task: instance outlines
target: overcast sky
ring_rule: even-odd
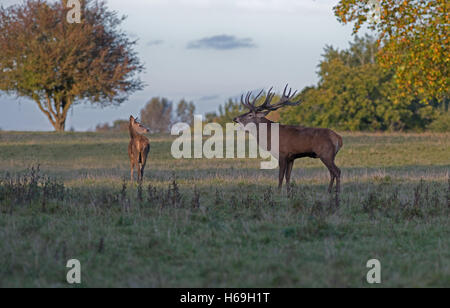
[[[338,23],[331,9],[338,0],[111,0],[107,0],[108,7],[128,17],[122,27],[131,37],[140,40],[136,48],[147,70],[140,75],[147,85],[144,90],[136,93],[120,107],[94,108],[85,105],[75,106],[69,114],[66,129],[73,127],[78,131],[93,129],[99,123],[110,122],[137,113],[152,96],[164,96],[176,102],[182,97],[195,102],[198,114],[213,111],[230,97],[235,97],[244,91],[273,86],[279,92],[286,83],[300,90],[317,82],[317,65],[326,43],[344,49],[352,39],[350,26],[344,26]],[[0,99],[0,128],[4,130],[52,130],[51,125],[35,104],[25,99],[17,99],[1,94]],[[22,2],[18,0],[0,0],[4,6]]]

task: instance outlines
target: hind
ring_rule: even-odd
[[[138,166],[138,180],[140,183],[143,179],[144,171],[150,147],[149,139],[141,134],[145,133],[149,133],[149,129],[145,127],[137,121],[134,117],[130,116],[129,129],[130,137],[131,139],[128,148],[128,152],[130,160],[131,169],[130,176],[132,182],[134,179],[134,168]]]

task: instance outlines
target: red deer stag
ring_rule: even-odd
[[[135,166],[138,167],[138,181],[143,181],[144,169],[146,164],[147,158],[150,148],[149,139],[141,134],[149,133],[149,129],[145,127],[136,119],[132,116],[130,116],[129,123],[129,131],[131,139],[129,143],[128,150],[131,166],[131,181],[135,180],[133,174]]]
[[[340,178],[341,172],[334,162],[335,156],[342,147],[343,143],[341,136],[329,129],[325,128],[314,128],[290,125],[285,125],[279,124],[279,187],[280,191],[285,176],[288,189],[292,170],[295,159],[304,157],[319,158],[329,170],[331,178],[328,190],[331,193],[334,181],[336,178],[336,194],[338,194],[340,189]],[[248,92],[245,98],[241,95],[241,103],[250,111],[233,119],[233,121],[245,126],[249,123],[255,123],[258,129],[258,123],[267,123],[268,129],[268,139],[267,143],[270,148],[270,123],[275,123],[265,118],[269,113],[285,106],[296,106],[300,104],[300,101],[293,102],[292,99],[296,96],[297,90],[293,94],[291,88],[287,94],[287,85],[279,102],[275,104],[270,104],[275,95],[271,88],[267,94],[264,103],[258,106],[254,106],[262,91],[251,101],[252,92]]]

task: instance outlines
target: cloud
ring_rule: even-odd
[[[199,98],[199,101],[207,101],[216,100],[220,98],[220,96],[218,95],[210,95],[208,96],[204,96]]]
[[[150,46],[160,45],[165,41],[161,40],[157,39],[159,40],[152,40],[146,43],[148,44],[145,45]]]
[[[195,41],[191,41],[187,46],[188,49],[209,49],[224,50],[228,50],[242,48],[252,48],[256,47],[251,38],[238,38],[234,36],[228,35],[218,35],[204,38]]]

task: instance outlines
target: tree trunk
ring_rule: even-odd
[[[61,117],[55,119],[55,123],[53,125],[56,132],[64,132],[65,130],[65,123],[66,119]]]
[[[37,95],[33,98],[37,104],[39,108],[47,117],[54,128],[57,132],[65,132],[65,124],[68,112],[73,102],[68,98],[64,97],[61,101],[52,101],[48,94],[45,103],[41,103],[41,101]]]

